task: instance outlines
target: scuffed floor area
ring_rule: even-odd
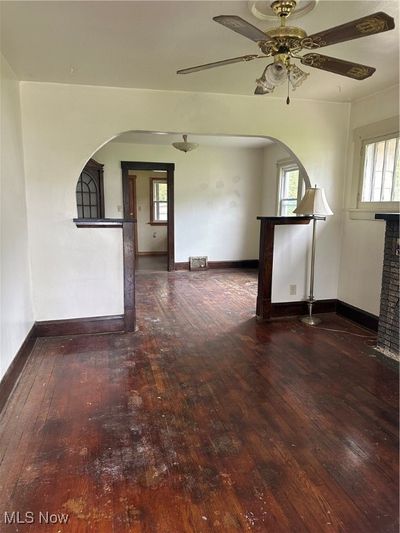
[[[372,334],[335,315],[325,315],[320,328],[309,328],[294,319],[261,324],[255,322],[256,274],[251,271],[178,272],[166,274],[142,273],[137,279],[138,333],[39,339],[1,418],[0,531],[134,533],[232,532],[239,531],[270,532],[397,532],[398,498],[398,374],[371,356]],[[35,523],[4,524],[14,510],[22,520],[31,512]],[[48,516],[58,520],[51,525],[41,521]],[[68,523],[60,523],[61,515],[67,515]]]

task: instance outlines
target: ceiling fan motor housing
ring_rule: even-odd
[[[307,33],[303,29],[296,27],[280,27],[278,28],[274,28],[267,31],[267,36],[268,40],[259,42],[258,45],[261,51],[267,56],[282,52],[297,51],[301,49],[301,41],[307,37]]]
[[[294,0],[275,0],[275,1],[271,3],[271,7],[277,16],[281,17],[286,18],[292,13],[296,6],[296,1]]]

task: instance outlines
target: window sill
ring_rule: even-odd
[[[90,219],[74,218],[73,221],[78,228],[107,228],[114,227],[119,228],[123,226],[124,219],[106,219],[108,218],[100,219]],[[134,222],[134,220],[129,220],[130,222]]]
[[[374,209],[349,209],[348,211],[350,220],[369,220],[374,221],[379,219],[375,219],[375,215],[378,213],[384,213],[393,212],[397,211],[389,208],[381,209]]]
[[[159,222],[152,221],[148,222],[149,225],[156,226],[167,226],[168,224],[167,220],[166,222]]]

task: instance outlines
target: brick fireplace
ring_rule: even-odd
[[[376,219],[382,219],[386,221],[384,256],[379,320],[377,344],[377,349],[389,357],[399,360],[399,263],[399,254],[400,250],[399,243],[399,221],[400,215],[396,213],[380,213],[375,216]]]

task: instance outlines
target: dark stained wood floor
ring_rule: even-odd
[[[258,325],[254,318],[256,287],[255,273],[231,270],[161,275],[142,273],[138,279],[139,332],[127,335],[105,335],[39,339],[1,421],[0,520],[4,511],[68,513],[68,525],[40,525],[35,513],[35,525],[0,525],[0,531],[125,533],[238,532],[396,532],[398,507],[398,416],[397,373],[370,356],[368,332],[334,315],[326,315],[320,329],[307,327],[293,319]]]
[[[163,255],[149,256],[136,256],[136,271],[139,275],[143,271],[148,272],[146,273],[153,272],[168,272],[168,261],[167,254]]]

